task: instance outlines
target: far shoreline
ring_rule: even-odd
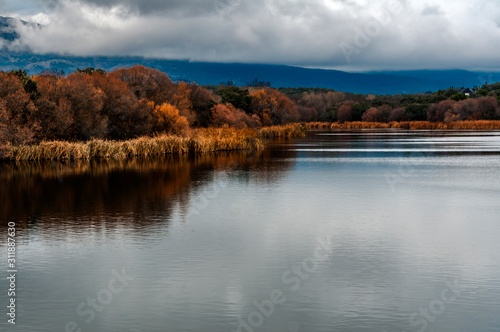
[[[345,130],[368,129],[394,129],[417,130],[500,130],[500,120],[477,120],[475,121],[458,121],[446,123],[442,122],[418,121],[392,122],[387,123],[375,122],[346,122],[342,123],[336,122],[316,122],[306,123],[307,130],[320,129]]]
[[[17,145],[7,144],[0,146],[0,161],[6,162],[13,161],[17,162],[21,161],[30,162],[47,160],[51,161],[72,160],[91,160],[106,159],[123,160],[138,157],[155,157],[165,155],[199,154],[235,151],[261,150],[266,146],[266,142],[274,138],[297,138],[304,137],[311,130],[356,130],[379,129],[426,130],[500,130],[500,120],[478,120],[476,121],[457,121],[448,123],[423,121],[382,123],[378,122],[349,122],[339,123],[321,122],[299,123],[277,126],[263,127],[259,129],[213,128],[192,129],[187,136],[164,134],[152,137],[140,137],[133,139],[120,141],[95,139],[87,141],[43,141],[37,144],[28,145],[24,144]]]

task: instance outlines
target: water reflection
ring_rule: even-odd
[[[190,204],[190,198],[205,187],[210,187],[216,181],[228,178],[245,182],[251,179],[260,182],[278,181],[281,174],[291,167],[292,162],[287,160],[277,165],[270,161],[278,150],[271,148],[258,152],[243,152],[208,154],[193,156],[169,156],[157,158],[122,160],[73,161],[26,163],[0,163],[0,219],[4,226],[10,221],[20,222],[19,227],[33,228],[43,219],[45,228],[55,224],[57,228],[71,227],[75,231],[79,228],[83,230],[104,227],[108,230],[121,227],[137,231],[163,223],[168,223],[173,207],[178,207],[181,214],[187,215]],[[285,152],[290,160],[295,156],[296,152]]]
[[[426,331],[468,331],[491,332],[499,330],[500,291],[498,253],[500,178],[500,154],[474,151],[499,145],[497,132],[478,134],[376,131],[330,132],[319,131],[294,142],[276,142],[260,154],[221,154],[206,156],[66,165],[59,172],[50,165],[3,165],[0,173],[2,218],[19,222],[21,229],[19,249],[22,265],[20,276],[19,315],[23,320],[16,331],[61,331],[68,322],[75,322],[83,331],[184,331],[233,332],[257,310],[256,304],[270,299],[273,290],[281,290],[286,298],[254,331],[270,332],[393,331],[417,331],[428,324]],[[114,272],[124,270],[134,278],[126,289],[118,295],[89,323],[76,310],[81,303],[106,288]],[[427,319],[419,310],[428,308],[440,300],[447,283],[456,281],[461,289],[459,296]],[[328,255],[311,273],[299,267],[315,255],[319,240],[331,239]],[[449,153],[419,152],[380,152],[391,147],[398,149],[450,149]],[[468,148],[468,152],[452,152],[452,147]],[[0,280],[0,289],[6,289],[6,280]],[[0,321],[0,330],[7,326]]]

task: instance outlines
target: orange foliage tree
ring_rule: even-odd
[[[362,116],[362,121],[367,122],[384,122],[382,123],[388,122],[388,120],[391,114],[392,108],[388,105],[383,105],[378,108],[373,107],[368,109]]]
[[[177,89],[170,103],[175,106],[179,110],[180,114],[185,117],[188,121],[190,125],[195,124],[196,120],[196,116],[192,109],[193,105],[191,99],[191,89],[188,83],[185,82],[181,82],[177,85]]]
[[[44,114],[43,120],[44,124],[44,136],[52,138],[86,140],[92,138],[103,138],[107,137],[108,131],[108,117],[104,114],[103,109],[106,96],[101,88],[95,87],[91,75],[82,73],[74,73],[64,77],[59,77],[52,75],[44,75],[37,77],[38,87],[41,96],[37,101],[37,106]]]
[[[226,126],[243,129],[250,127],[256,127],[260,125],[259,120],[257,116],[250,117],[242,110],[235,108],[232,104],[228,103],[227,105],[221,104],[215,105],[212,109],[212,125],[217,127],[221,127]]]
[[[24,88],[18,77],[9,73],[0,73],[0,128],[0,141],[8,141],[16,144],[23,143],[31,143],[35,140],[40,128],[38,117],[38,111],[30,97]]]
[[[138,100],[130,88],[129,89],[126,83],[120,80],[116,76],[105,73],[95,73],[90,76],[93,82],[94,87],[102,91],[104,95],[102,113],[108,120],[108,137],[115,139],[125,139],[149,134],[151,130],[152,113],[143,105],[148,101],[145,99]]]
[[[164,132],[179,135],[185,134],[189,127],[188,121],[185,117],[180,115],[177,107],[167,103],[160,105],[155,106],[153,102],[149,102],[146,106],[153,109],[153,114],[155,118],[153,129],[154,132]]]
[[[262,125],[276,125],[290,123],[298,120],[300,116],[296,104],[285,95],[275,89],[269,88],[264,89],[258,89],[250,92],[250,96],[252,100],[251,105],[252,113],[257,115]]]
[[[166,102],[171,102],[177,89],[175,85],[169,77],[168,75],[158,70],[137,65],[130,68],[117,69],[110,74],[119,79],[127,85],[138,99],[146,99],[160,105]]]

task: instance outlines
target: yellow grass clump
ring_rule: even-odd
[[[260,137],[269,138],[292,138],[305,137],[307,133],[307,129],[305,125],[301,124],[286,124],[288,125],[277,126],[273,126],[261,128],[258,133]]]
[[[272,137],[295,137],[304,136],[306,132],[305,127],[298,124],[263,128],[258,131],[251,129],[217,128],[197,129],[191,131],[187,136],[180,136],[164,134],[153,137],[145,137],[124,141],[119,141],[95,139],[85,142],[48,141],[33,145],[16,145],[8,144],[3,147],[3,158],[18,161],[24,160],[28,161],[47,160],[71,160],[76,159],[87,160],[104,158],[105,159],[124,159],[132,157],[147,157],[171,154],[204,153],[222,151],[251,150],[261,150],[264,146],[264,139]]]

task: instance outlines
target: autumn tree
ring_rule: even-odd
[[[363,115],[362,117],[362,121],[369,122],[382,122],[384,123],[388,122],[392,109],[389,105],[385,104],[387,105],[383,105],[378,108],[373,107],[368,109]]]
[[[184,134],[189,128],[189,124],[186,118],[180,115],[178,108],[170,104],[155,105],[150,101],[147,106],[154,109],[153,112],[155,119],[153,131],[158,133],[161,132],[174,134],[179,135]]]
[[[468,99],[460,101],[455,103],[452,108],[446,110],[443,121],[447,122],[469,120],[491,120],[495,119],[498,113],[498,104],[497,100],[493,97],[483,97],[476,99]]]
[[[106,97],[105,93],[101,89],[94,86],[92,78],[88,75],[79,73],[74,73],[62,80],[60,87],[63,97],[69,104],[68,106],[74,114],[74,127],[77,138],[86,140],[93,138],[105,138],[107,134],[108,117],[103,113],[104,104]]]
[[[40,95],[35,102],[36,106],[40,113],[40,118],[41,136],[45,139],[53,140],[58,139],[67,139],[71,137],[70,128],[72,128],[74,124],[74,117],[68,100],[60,95],[58,84],[61,78],[57,75],[50,73],[46,73],[35,78]]]
[[[158,70],[141,66],[132,66],[134,67],[118,69],[112,72],[111,75],[114,76],[125,83],[132,91],[138,99],[146,99],[153,102],[158,105],[168,102],[171,102],[173,97],[177,90],[177,88],[168,75]]]
[[[278,125],[298,121],[299,115],[296,104],[283,94],[275,89],[267,88],[269,89],[258,89],[250,92],[250,96],[252,100],[251,106],[252,110],[252,114],[256,114],[259,118],[263,126],[264,125]]]
[[[427,114],[427,120],[433,122],[440,122],[444,121],[444,119],[447,113],[449,113],[457,102],[453,100],[445,100],[438,103],[432,104],[429,108],[429,110]]]
[[[318,114],[317,110],[315,108],[306,106],[298,105],[297,108],[298,112],[300,116],[300,121],[308,122],[317,121],[319,117]],[[336,118],[336,117],[337,116],[332,114],[332,120]]]
[[[211,118],[211,109],[216,103],[214,96],[206,89],[196,84],[191,84],[190,87],[191,90],[190,95],[193,110],[196,115],[197,125],[202,127],[206,127],[210,124]]]
[[[0,149],[3,142],[4,143],[8,141],[9,133],[8,134],[9,126],[9,115],[6,108],[5,103],[5,101],[0,99]]]
[[[151,130],[152,113],[147,110],[143,105],[148,102],[144,99],[139,101],[127,84],[116,77],[107,73],[95,72],[91,74],[91,79],[95,88],[103,92],[103,100],[102,113],[108,120],[108,137],[115,139],[127,139],[139,136],[150,134]]]
[[[188,121],[190,125],[195,124],[196,116],[192,109],[193,105],[191,99],[191,90],[190,85],[186,82],[181,82],[176,85],[176,90],[173,96],[169,102],[176,107],[179,111],[180,115],[185,117]]]
[[[0,120],[2,123],[2,128],[0,140],[4,141],[8,141],[14,144],[31,143],[35,141],[40,129],[38,117],[38,111],[29,95],[24,88],[18,76],[12,73],[0,73],[0,103],[2,103]]]
[[[392,110],[389,116],[388,121],[391,122],[395,121],[398,122],[403,121],[405,110],[405,108],[403,107],[397,107]]]
[[[342,123],[347,122],[352,120],[352,108],[354,103],[351,101],[345,101],[340,107],[337,112],[337,118],[338,122]]]
[[[485,97],[477,99],[478,104],[477,105],[476,117],[477,119],[488,120],[492,120],[497,119],[497,115],[499,114],[500,110],[498,103],[498,100],[494,97]]]
[[[379,120],[378,120],[380,116],[379,114],[379,110],[377,108],[373,107],[371,108],[370,108],[364,113],[362,117],[362,121],[367,122],[379,122]]]
[[[318,115],[318,118],[314,120],[324,121],[331,120],[335,117],[334,114],[342,104],[345,100],[345,93],[341,92],[333,91],[329,91],[325,93],[307,93],[302,96],[298,102],[298,104],[307,107],[311,107],[315,109]]]
[[[18,78],[23,86],[23,87],[26,92],[30,97],[31,100],[35,100],[39,95],[36,81],[31,78],[27,73],[26,70],[19,69],[17,70],[11,71],[11,74],[18,77]]]
[[[106,97],[105,93],[99,88],[95,87],[91,76],[83,73],[73,73],[66,77],[61,78],[51,75],[39,76],[37,80],[41,98],[37,101],[37,105],[44,115],[43,119],[44,123],[44,136],[62,139],[72,139],[85,140],[93,138],[103,138],[107,137],[108,131],[108,117],[103,113],[103,108]]]
[[[448,110],[445,114],[444,121],[446,123],[457,121],[469,120],[477,109],[477,100],[473,99],[467,99],[458,102],[454,104],[452,109]]]
[[[259,120],[256,116],[252,117],[246,114],[243,110],[235,108],[231,103],[226,105],[222,104],[215,105],[212,109],[212,125],[216,127],[222,127],[226,126],[231,127],[242,129],[250,127],[255,127],[259,126]]]

